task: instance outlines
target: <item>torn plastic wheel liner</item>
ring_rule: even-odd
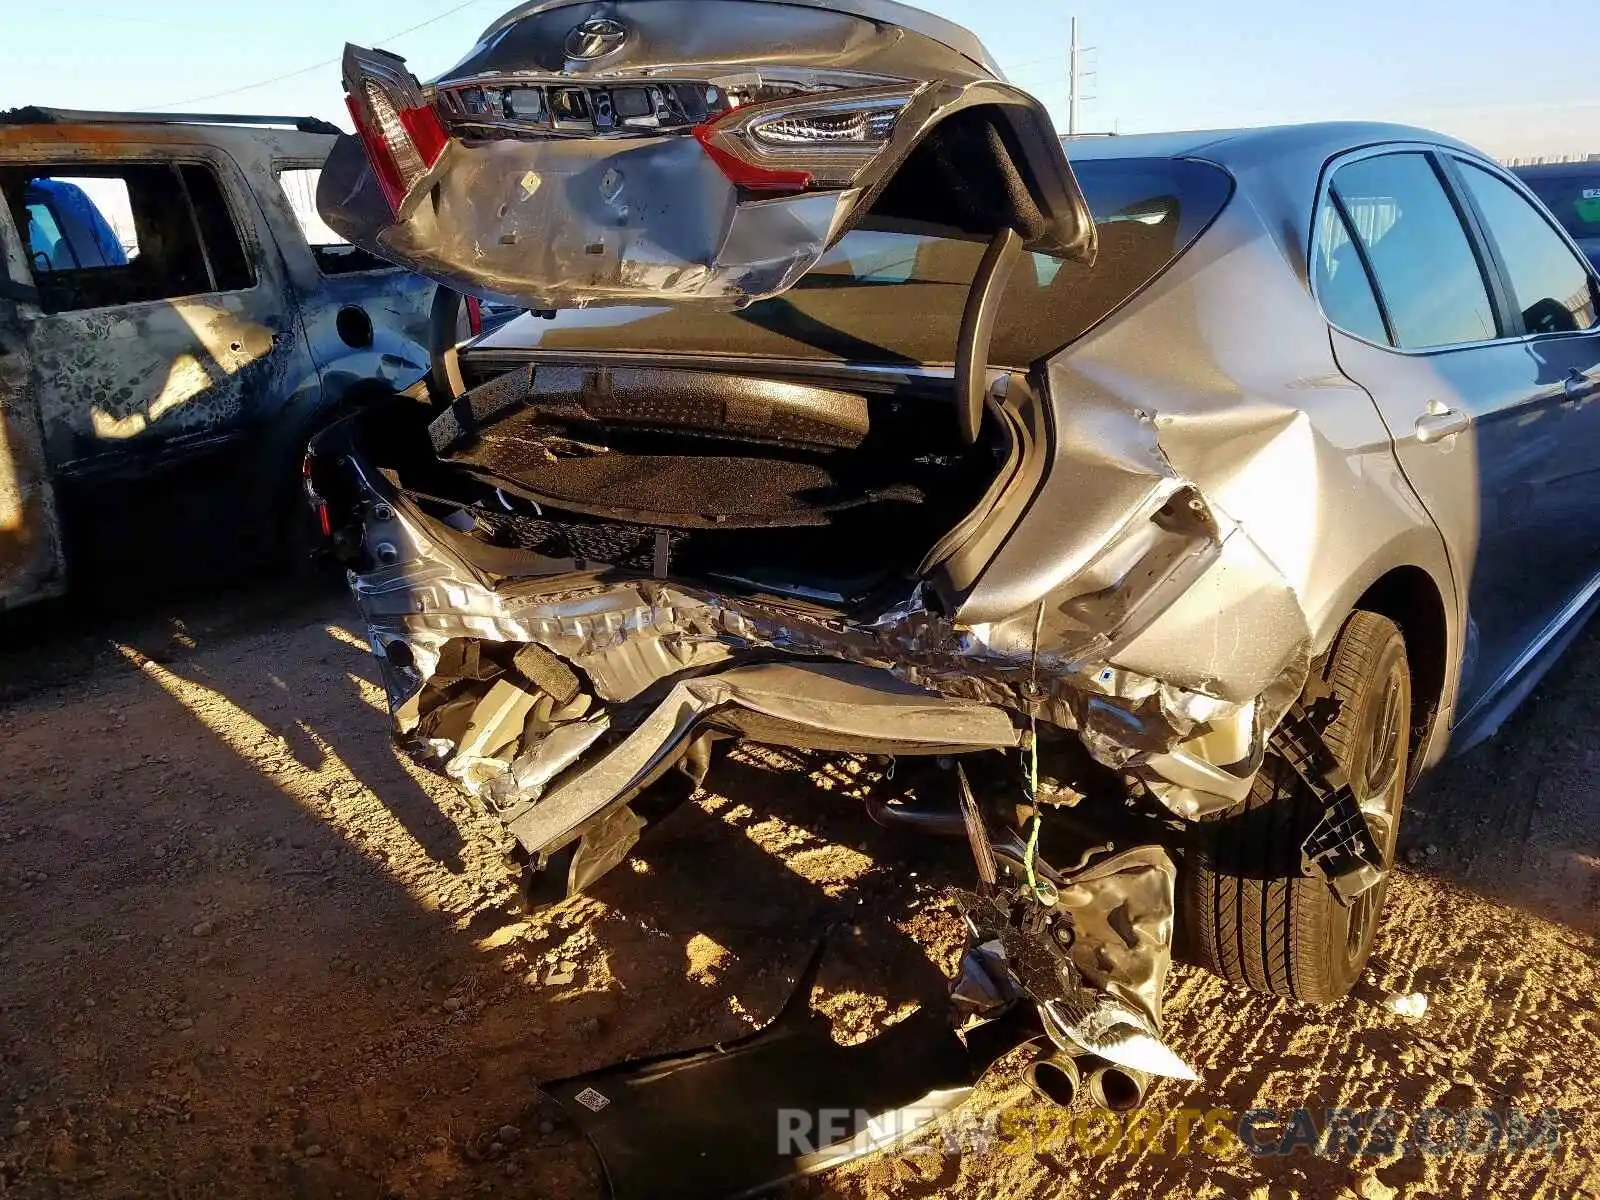
[[[846,1046],[834,1042],[827,1019],[810,1009],[810,993],[824,949],[819,948],[780,1015],[759,1031],[725,1044],[633,1061],[541,1085],[558,1102],[598,1153],[613,1200],[728,1200],[763,1193],[792,1180],[904,1142],[963,1102],[985,1069],[1006,1052],[1039,1033],[1027,1009],[1017,1007],[957,1034],[946,1012],[925,1006],[864,1043]]]
[[[540,309],[671,300],[735,307],[788,290],[866,212],[983,237],[1012,228],[1034,249],[1081,261],[1093,258],[1095,228],[1048,117],[1037,99],[1005,83],[977,39],[951,23],[888,0],[627,0],[611,4],[550,0],[517,8],[495,23],[457,66],[424,87],[394,55],[347,47],[343,82],[360,138],[344,138],[325,167],[317,199],[325,221],[354,243],[462,291]]]

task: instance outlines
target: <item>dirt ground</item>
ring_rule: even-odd
[[[960,934],[951,912],[929,901],[968,870],[952,848],[883,832],[861,813],[859,763],[753,749],[738,752],[593,895],[524,921],[511,893],[498,826],[391,749],[374,668],[341,593],[276,587],[227,592],[122,616],[13,615],[0,632],[0,1196],[593,1197],[599,1172],[585,1145],[539,1103],[534,1083],[638,1054],[726,1039],[773,1015],[819,934],[843,923],[817,995],[840,1040],[854,1040],[939,994]],[[858,1163],[797,1186],[794,1195],[884,1198],[1081,1196],[1450,1198],[1599,1196],[1600,798],[1600,636],[1590,633],[1499,738],[1434,774],[1407,812],[1408,863],[1394,881],[1384,931],[1359,995],[1326,1011],[1258,997],[1181,967],[1168,993],[1171,1040],[1203,1072],[1200,1084],[1159,1084],[1150,1111],[1314,1107],[1561,1110],[1560,1146],[1551,1152],[1255,1156],[1229,1140],[1179,1150],[1173,1137],[1117,1145],[956,1137]],[[1003,1063],[959,1115],[969,1130],[1016,1108],[1025,1092]],[[1419,1021],[1391,1013],[1385,998],[1417,991],[1430,1001]]]

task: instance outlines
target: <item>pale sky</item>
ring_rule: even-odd
[[[1012,80],[1043,98],[1065,129],[1067,19],[1076,14],[1093,69],[1082,128],[1128,132],[1347,118],[1394,119],[1452,133],[1498,156],[1600,152],[1600,1],[1580,0],[1347,0],[1337,5],[1294,5],[1291,0],[1068,0],[925,0],[924,6],[977,31]],[[130,5],[111,0],[4,1],[5,67],[0,74],[0,108],[29,103],[87,108],[306,113],[346,124],[336,63],[346,39],[405,54],[418,75],[427,80],[459,59],[509,0],[148,0]]]

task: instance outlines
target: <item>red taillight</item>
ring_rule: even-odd
[[[397,212],[412,187],[439,161],[449,138],[430,98],[396,56],[347,45],[344,66],[347,107],[390,207]]]
[[[738,187],[760,191],[789,192],[803,191],[812,185],[812,175],[805,170],[765,168],[733,153],[721,145],[717,122],[709,122],[695,127],[693,133],[707,154],[729,180]]]
[[[464,301],[467,315],[470,334],[475,337],[481,334],[483,325],[481,303],[476,297],[467,296]]]
[[[316,508],[320,531],[323,537],[328,538],[332,536],[331,522],[329,508],[326,502],[318,501]]]

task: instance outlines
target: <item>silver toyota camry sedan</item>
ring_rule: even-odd
[[[351,47],[344,75],[357,125],[322,177],[323,216],[354,242],[465,291],[532,311],[450,355],[448,404],[373,407],[325,436],[308,463],[308,490],[333,531],[385,676],[398,738],[499,814],[522,848],[530,890],[590,887],[733,738],[902,761],[872,811],[879,820],[970,839],[977,882],[961,899],[973,940],[956,996],[968,1014],[1030,1004],[1057,1045],[1146,1070],[1188,1072],[1160,1040],[1162,986],[1174,945],[1231,981],[1316,1003],[1345,996],[1373,945],[1408,787],[1443,755],[1489,736],[1591,613],[1600,586],[1598,282],[1572,241],[1522,183],[1470,146],[1414,128],[1342,124],[1060,141],[1037,99],[1007,84],[971,34],[902,5],[863,0],[626,0],[601,6],[553,0],[508,13],[451,73],[424,86],[395,57]]]

